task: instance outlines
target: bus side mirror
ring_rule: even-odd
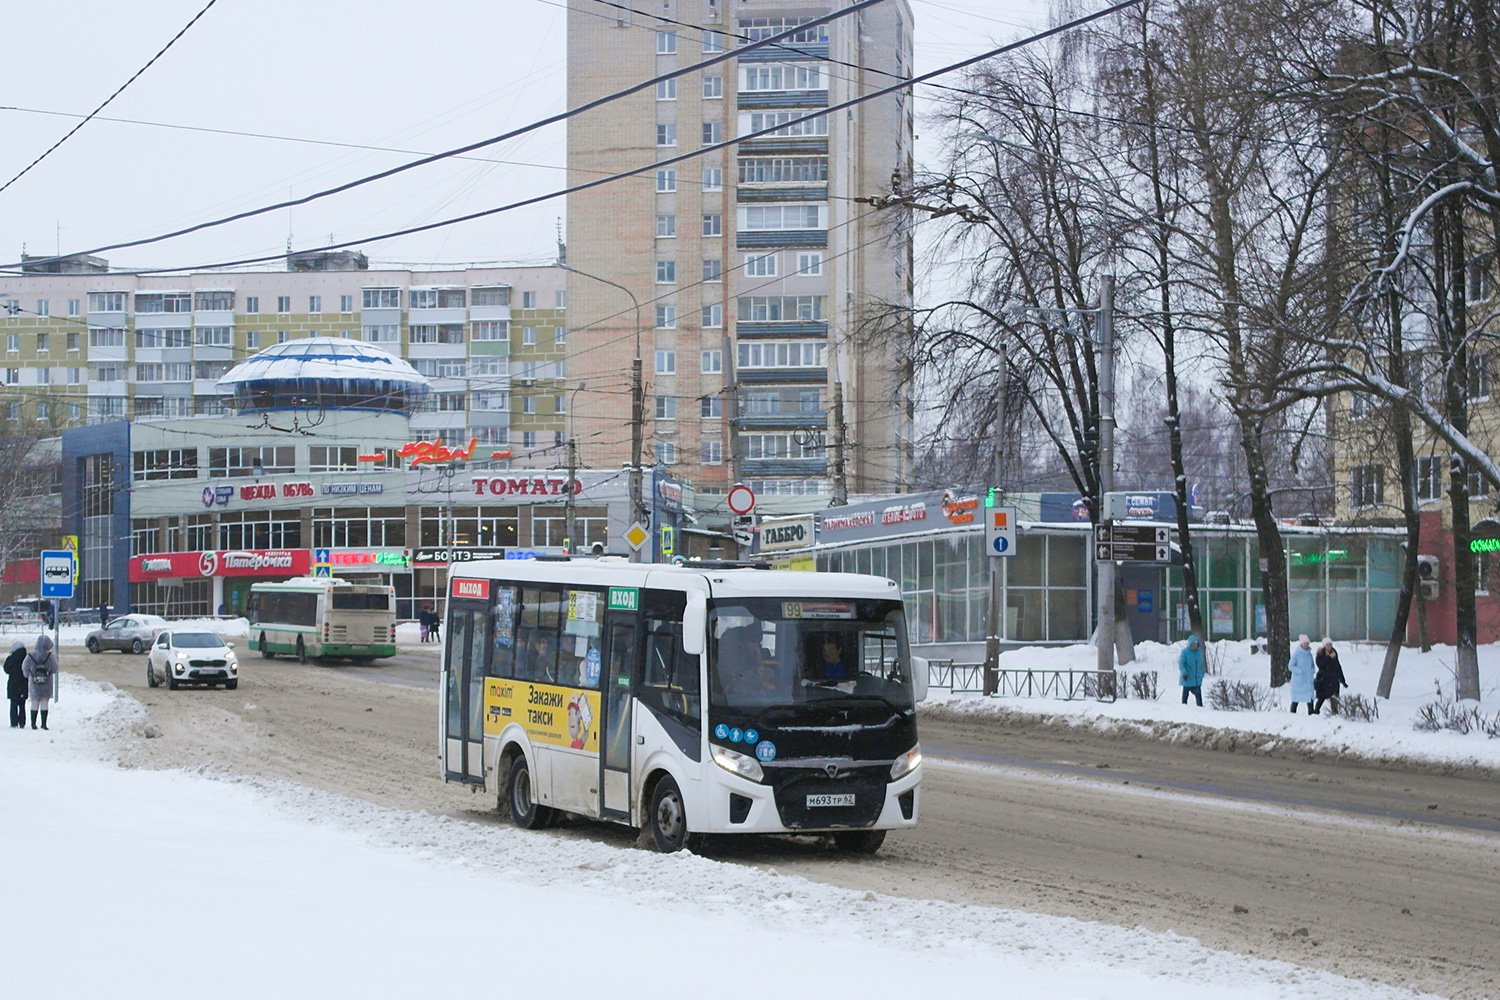
[[[925,658],[912,655],[911,660],[914,694],[914,701],[921,702],[927,698],[929,682],[929,661]]]
[[[686,654],[695,656],[703,654],[705,646],[705,635],[707,614],[706,597],[703,593],[690,592],[683,616],[683,649]]]

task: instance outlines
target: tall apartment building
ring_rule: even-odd
[[[645,377],[645,456],[710,493],[740,479],[766,495],[829,492],[840,435],[834,394],[842,396],[844,471],[849,491],[893,489],[904,480],[909,411],[896,392],[902,355],[891,338],[869,335],[872,318],[890,305],[911,303],[912,243],[901,213],[854,200],[889,193],[893,174],[910,176],[913,132],[911,94],[901,91],[828,115],[818,111],[911,76],[911,13],[904,0],[894,0],[693,71],[571,119],[568,134],[568,185],[637,168],[780,124],[772,133],[570,196],[567,227],[568,297],[573,334],[568,343],[568,369],[579,396],[575,419],[585,464],[600,468],[630,461],[629,374],[638,339]],[[568,13],[568,100],[570,108],[802,25],[841,6],[783,0],[667,0],[631,6],[574,0]]]
[[[224,399],[214,382],[236,362],[270,344],[309,335],[358,339],[398,354],[432,380],[427,407],[412,418],[412,431],[454,443],[476,437],[486,451],[509,450],[515,467],[548,466],[563,462],[567,330],[563,271],[554,267],[414,271],[366,269],[362,254],[342,253],[292,256],[285,270],[160,276],[114,272],[98,257],[28,265],[19,276],[0,276],[0,425],[61,428],[92,422],[165,419],[224,413]]]

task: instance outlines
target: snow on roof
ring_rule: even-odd
[[[359,342],[330,337],[313,337],[289,341],[268,347],[241,362],[217,381],[219,388],[266,380],[315,379],[360,379],[385,380],[425,385],[429,381],[405,361],[383,350]]]

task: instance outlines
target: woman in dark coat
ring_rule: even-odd
[[[1338,708],[1338,693],[1341,687],[1348,688],[1337,653],[1330,638],[1325,637],[1322,644],[1315,657],[1317,671],[1314,683],[1316,699],[1312,712],[1318,715],[1325,700],[1331,700],[1332,710],[1336,715]]]
[[[27,653],[24,641],[17,640],[13,644],[4,664],[4,670],[7,681],[7,695],[10,707],[10,728],[24,728],[25,716],[25,707],[28,689],[27,681],[22,665]]]

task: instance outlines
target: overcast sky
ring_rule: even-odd
[[[95,119],[0,195],[0,258],[74,251],[141,237],[306,193],[405,162],[411,155],[469,143],[562,110],[565,96],[565,12],[560,0],[441,0],[425,3],[354,0],[219,0],[189,32],[101,114],[133,123]],[[545,263],[553,259],[562,200],[420,235],[375,243],[370,235],[480,210],[555,189],[563,183],[564,126],[559,126],[310,205],[155,245],[105,254],[116,267],[179,267],[284,252],[289,237],[296,248],[357,238],[374,263],[421,266],[470,262]],[[7,5],[5,54],[0,63],[0,184],[8,181],[138,70],[202,8],[206,0],[73,0]],[[1040,22],[1046,5],[1038,0],[913,0],[918,73],[963,58]],[[261,135],[215,135],[202,128]]]

